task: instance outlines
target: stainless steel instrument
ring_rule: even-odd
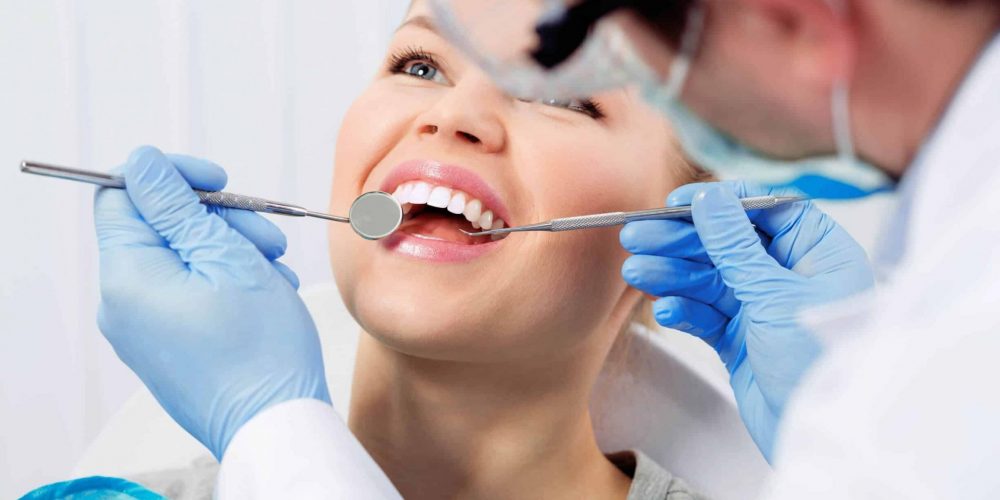
[[[401,206],[390,194],[379,191],[367,192],[358,197],[353,203],[348,217],[338,216],[309,210],[297,205],[254,197],[220,191],[216,192],[193,189],[202,203],[230,208],[295,217],[310,217],[350,224],[357,234],[366,239],[375,240],[387,236],[396,230],[402,221],[403,214]],[[20,171],[27,173],[88,183],[111,188],[124,189],[126,185],[124,177],[99,172],[26,161],[22,161]]]
[[[484,236],[505,234],[517,232],[542,231],[554,232],[616,226],[635,221],[679,218],[691,216],[691,206],[678,206],[627,212],[614,212],[553,219],[549,221],[520,226],[477,232],[462,231],[466,234],[472,236]],[[759,196],[740,199],[744,210],[768,209],[786,204],[807,200],[807,198],[796,196]]]

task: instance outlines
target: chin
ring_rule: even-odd
[[[494,360],[501,354],[503,342],[496,342],[503,333],[488,328],[489,320],[459,315],[454,311],[442,310],[423,301],[402,300],[391,298],[378,301],[362,301],[352,312],[365,332],[387,347],[403,354],[428,359],[469,362]]]
[[[455,283],[462,283],[462,273],[412,269],[402,270],[395,266],[372,266],[378,270],[363,272],[337,273],[338,286],[349,311],[365,332],[387,347],[401,353],[422,358],[457,361],[472,361],[496,355],[503,333],[496,330],[498,325],[507,326],[505,322],[496,317],[498,309],[489,305],[489,301],[479,299],[485,292],[474,286],[456,290]],[[399,276],[406,276],[405,282],[400,280]]]

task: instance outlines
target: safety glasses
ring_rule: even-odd
[[[428,0],[440,32],[478,65],[503,89],[516,97],[528,99],[559,99],[581,97],[651,79],[664,82],[666,75],[655,75],[652,64],[642,58],[630,39],[627,26],[621,16],[627,8],[668,46],[679,47],[693,0],[665,1],[661,0]]]

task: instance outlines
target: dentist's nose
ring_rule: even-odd
[[[474,148],[485,153],[495,153],[503,150],[506,146],[507,137],[505,128],[499,116],[500,111],[510,105],[508,97],[483,75],[467,75],[419,118],[418,125],[418,134],[422,137],[435,137],[458,144]]]

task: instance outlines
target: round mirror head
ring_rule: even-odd
[[[369,240],[376,240],[386,237],[395,231],[401,223],[403,216],[402,207],[392,195],[379,191],[371,191],[361,195],[353,202],[349,214],[350,225],[358,235]]]

